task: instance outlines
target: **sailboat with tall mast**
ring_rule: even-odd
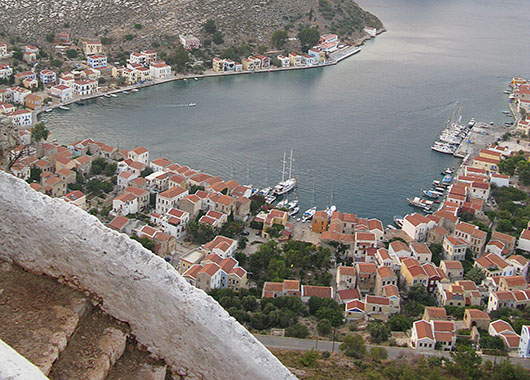
[[[333,203],[333,183],[331,187],[330,204],[325,211],[328,215],[331,220],[332,213],[336,211],[337,208],[336,207]]]
[[[285,194],[293,190],[297,183],[297,178],[292,176],[293,151],[291,148],[290,155],[288,177],[289,178],[285,179],[286,171],[286,153],[284,150],[284,157],[282,163],[283,164],[282,169],[282,178],[281,182],[276,185],[273,190],[273,194],[280,196]]]
[[[318,207],[314,206],[304,212],[301,218],[303,224],[307,221],[312,219],[316,212],[317,208]],[[312,199],[312,203],[310,204],[314,205],[315,203],[315,179],[313,176],[313,180]]]

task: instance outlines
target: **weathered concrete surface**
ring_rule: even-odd
[[[107,228],[94,217],[81,210],[58,199],[53,199],[32,190],[25,182],[0,171],[0,213],[2,220],[0,227],[0,256],[30,270],[62,278],[80,288],[88,291],[100,300],[102,309],[117,319],[128,323],[137,340],[151,352],[166,361],[174,371],[187,374],[188,379],[226,379],[227,374],[233,379],[265,379],[278,380],[295,378],[271,353],[217,303],[203,292],[191,286],[167,263],[124,235]]]

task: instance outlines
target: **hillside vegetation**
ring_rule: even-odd
[[[185,0],[154,0],[150,1],[130,0],[94,0],[89,2],[80,0],[0,0],[0,39],[10,39],[17,42],[45,43],[48,36],[62,32],[69,32],[74,42],[82,37],[101,38],[124,49],[147,48],[168,41],[175,41],[179,34],[194,34],[202,39],[210,38],[203,28],[207,20],[214,19],[218,29],[222,34],[222,42],[216,43],[219,47],[238,45],[245,43],[270,46],[271,36],[277,29],[288,30],[289,36],[295,37],[300,29],[309,25],[319,27],[320,32],[338,32],[344,39],[356,40],[364,36],[363,27],[368,26],[380,29],[384,26],[377,17],[361,9],[356,3],[346,0],[262,0],[243,0],[239,1],[223,0],[214,1],[202,0],[193,1]]]

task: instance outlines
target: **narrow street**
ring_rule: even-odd
[[[272,348],[307,351],[313,349],[320,351],[339,352],[341,342],[337,342],[318,340],[283,337],[264,335],[254,335],[258,340],[268,348]],[[388,353],[388,358],[394,360],[406,356],[412,356],[416,355],[431,356],[450,357],[449,352],[435,351],[424,351],[403,347],[378,346],[366,344],[368,350],[373,347],[384,347]],[[526,369],[530,369],[530,360],[517,357],[509,357],[510,361],[514,364],[519,364]],[[493,362],[499,362],[508,357],[497,357],[486,355],[482,355],[483,362],[489,360]]]

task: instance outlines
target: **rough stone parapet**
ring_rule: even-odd
[[[190,379],[233,379],[262,379],[279,380],[296,378],[272,354],[214,300],[202,291],[191,286],[166,262],[123,234],[108,229],[95,217],[59,199],[53,199],[32,190],[26,182],[0,171],[0,214],[3,218],[0,227],[0,257],[12,261],[29,270],[63,279],[74,286],[87,291],[100,301],[100,307],[116,319],[128,323],[137,340],[152,353],[166,361],[173,371],[187,374]]]

